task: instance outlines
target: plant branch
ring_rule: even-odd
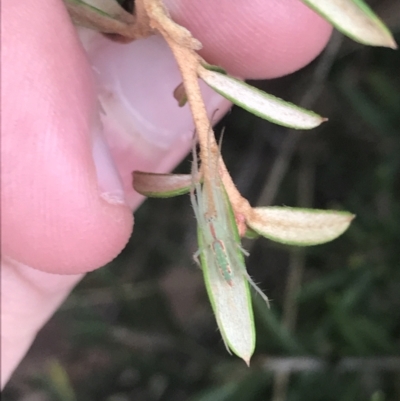
[[[284,178],[293,155],[302,136],[302,132],[291,130],[288,134],[283,143],[279,154],[273,165],[271,170],[267,178],[262,192],[257,203],[264,206],[272,205],[278,192],[281,183]],[[340,48],[343,40],[342,34],[335,33],[332,37],[326,49],[320,59],[313,75],[312,81],[299,103],[303,107],[311,107],[319,97],[323,89],[326,80]]]
[[[216,141],[202,96],[199,84],[198,70],[203,61],[195,51],[201,49],[201,44],[196,39],[192,37],[189,31],[172,21],[162,3],[162,0],[138,0],[137,3],[146,10],[151,28],[158,30],[167,42],[173,53],[181,73],[185,90],[195,125],[200,147],[201,168],[205,187],[211,193],[211,184],[210,177],[215,176],[216,172],[210,170],[215,166],[219,166],[219,172],[223,183],[233,208],[235,216],[246,216],[251,208],[247,200],[242,197],[238,191],[231,178],[221,157],[218,145]],[[215,209],[212,197],[209,197],[210,207],[211,212]],[[245,231],[240,226],[239,231]],[[236,218],[239,222],[244,219]]]

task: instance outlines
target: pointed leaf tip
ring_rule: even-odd
[[[319,14],[329,22],[336,28],[344,34],[356,41],[366,45],[388,47],[396,50],[397,45],[392,35],[389,30],[385,25],[376,15],[363,0],[301,0],[307,5]]]
[[[346,231],[355,216],[347,212],[313,209],[296,208],[286,207],[259,207],[252,210],[251,216],[247,223],[249,227],[261,235],[274,241],[290,245],[303,246],[308,246],[320,244],[328,242],[338,237]]]
[[[251,303],[251,298],[247,281],[244,275],[237,270],[232,278],[232,285],[229,285],[223,278],[220,271],[215,264],[214,256],[208,251],[200,253],[201,263],[208,295],[211,303],[222,338],[228,351],[233,353],[249,364],[250,360],[255,348],[255,331],[253,311]],[[199,244],[200,249],[204,245],[201,238]]]
[[[243,361],[246,363],[247,367],[250,367],[250,362],[251,356],[247,358],[243,358],[242,356]]]
[[[242,81],[220,72],[213,66],[203,65],[198,67],[198,73],[201,79],[217,92],[237,105],[258,116],[272,122],[286,127],[290,127],[296,129],[311,129],[316,127],[326,120],[326,119],[311,111],[307,110],[262,91]]]

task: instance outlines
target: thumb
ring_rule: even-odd
[[[119,177],[103,139],[97,113],[98,107],[92,73],[62,2],[54,0],[42,0],[35,2],[15,2],[8,0],[3,3],[4,20],[3,31],[3,90],[2,107],[5,118],[2,122],[2,182],[3,186],[2,207],[2,227],[3,237],[2,252],[11,258],[44,271],[71,274],[92,270],[114,258],[126,244],[132,230],[132,214],[130,208],[126,205]]]

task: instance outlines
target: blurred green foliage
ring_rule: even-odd
[[[329,122],[311,133],[303,134],[294,152],[274,204],[296,206],[298,173],[305,154],[313,169],[312,207],[350,210],[357,215],[349,231],[335,242],[306,249],[302,286],[295,295],[298,308],[296,329],[290,331],[281,322],[291,248],[260,239],[255,242],[247,262],[249,273],[273,301],[269,311],[260,298],[254,297],[257,331],[257,349],[250,368],[226,352],[216,326],[203,286],[201,273],[192,260],[196,247],[195,222],[188,197],[146,201],[136,213],[135,232],[123,253],[109,265],[87,276],[44,330],[27,358],[2,395],[5,401],[22,400],[30,394],[37,394],[37,400],[80,401],[243,401],[257,401],[272,399],[275,370],[271,361],[275,357],[285,358],[289,367],[294,357],[314,357],[325,364],[292,373],[286,392],[288,401],[394,401],[400,399],[400,365],[400,331],[400,53],[385,49],[361,47],[345,40],[337,55],[321,94],[313,106],[314,110],[329,117]],[[258,119],[235,107],[218,127],[226,127],[222,152],[240,190],[252,203],[256,203],[288,131]],[[318,60],[292,76],[258,84],[265,89],[294,102],[312,83],[312,73],[318,64]],[[190,171],[189,159],[184,161],[177,171]],[[342,365],[352,361],[354,365],[346,369]],[[396,31],[396,40],[400,43],[400,32]]]

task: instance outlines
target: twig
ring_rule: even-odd
[[[298,308],[297,302],[295,297],[301,286],[305,263],[305,252],[304,247],[290,250],[289,273],[286,286],[283,308],[283,314],[282,323],[288,330],[293,332],[295,328],[297,318]],[[263,204],[271,204],[285,175],[292,156],[300,139],[300,133],[291,131],[288,135],[284,143],[283,148],[277,160],[272,169],[268,180],[261,197]],[[314,83],[302,98],[301,105],[308,107],[317,99],[323,87],[323,83],[327,76],[334,60],[342,40],[335,37],[330,43],[315,72],[314,77]],[[298,205],[301,207],[312,207],[315,164],[310,159],[310,155],[303,153],[301,159],[301,165],[298,180]],[[274,376],[272,401],[285,401],[290,378],[290,371],[277,372]]]
[[[301,136],[302,132],[290,130],[281,147],[280,153],[275,161],[267,178],[262,192],[257,203],[261,206],[267,206],[273,203],[283,179],[286,174],[290,162]],[[324,83],[327,77],[342,43],[343,38],[341,34],[335,33],[330,41],[315,70],[310,87],[302,97],[299,103],[301,107],[310,107],[315,103],[323,89]]]
[[[283,308],[283,314],[282,323],[290,332],[294,332],[296,324],[298,311],[298,305],[296,296],[300,289],[304,271],[306,255],[304,248],[294,248],[290,251],[289,274],[287,280]],[[314,191],[315,171],[315,164],[309,152],[303,152],[301,159],[301,164],[298,179],[298,206],[311,208]],[[290,372],[277,372],[274,377],[272,401],[285,401],[290,378]]]
[[[373,371],[400,372],[400,357],[346,357],[334,363],[331,363],[321,358],[309,356],[311,357],[265,357],[261,363],[263,369],[276,373],[319,372],[332,369],[339,373]]]
[[[232,180],[220,155],[218,146],[214,134],[210,134],[210,123],[200,89],[198,77],[198,69],[203,60],[195,51],[199,49],[201,45],[187,30],[171,20],[161,0],[137,0],[146,12],[149,18],[151,28],[155,29],[164,37],[172,51],[176,60],[183,79],[183,83],[195,125],[200,147],[200,152],[201,166],[203,177],[203,184],[206,191],[211,194],[211,186],[210,177],[217,173],[209,170],[213,166],[219,166],[219,173],[225,189],[231,203],[235,215],[247,215],[251,210],[249,202],[244,198],[240,194]],[[209,195],[208,199],[209,205],[208,210],[212,213],[215,209],[213,197]]]

